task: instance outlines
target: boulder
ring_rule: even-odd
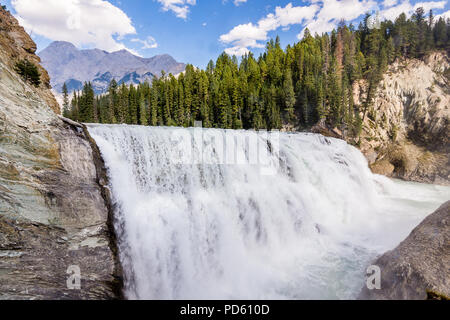
[[[364,287],[358,298],[366,300],[424,300],[428,298],[448,299],[450,295],[450,201],[443,205],[434,213],[429,216],[395,249],[386,253],[372,264],[381,268],[381,289],[370,290]]]

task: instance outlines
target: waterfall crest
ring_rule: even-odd
[[[125,274],[126,296],[131,299],[342,299],[355,298],[365,282],[365,269],[377,255],[396,246],[428,214],[450,197],[449,188],[393,181],[371,173],[364,157],[359,151],[342,141],[311,134],[279,134],[276,147],[261,133],[257,138],[260,154],[265,154],[265,164],[275,164],[275,171],[267,173],[252,162],[219,162],[222,145],[227,158],[227,143],[212,146],[211,136],[234,142],[234,158],[249,159],[249,145],[237,141],[250,141],[242,138],[254,133],[243,131],[145,127],[120,125],[89,125],[89,131],[101,150],[109,173],[116,218],[115,224],[118,235],[121,260]],[[190,143],[180,143],[180,137],[187,133],[193,137]]]

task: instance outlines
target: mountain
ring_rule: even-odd
[[[129,84],[132,83],[137,84],[147,80],[151,81],[154,76],[159,76],[163,70],[167,73],[177,74],[185,70],[186,65],[182,63],[178,63],[174,58],[167,54],[146,58],[139,57],[126,50],[122,50],[110,53],[99,49],[81,50],[77,49],[72,43],[61,41],[55,41],[38,54],[42,60],[43,67],[48,70],[51,80],[51,84],[55,91],[61,93],[64,82],[66,83],[70,92],[74,90],[80,90],[84,82],[88,81],[92,82],[96,94],[105,92],[111,80],[115,78],[116,82]]]

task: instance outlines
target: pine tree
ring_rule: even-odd
[[[228,115],[229,117],[229,99],[227,95],[223,84],[219,89],[219,108],[218,113],[219,111],[218,120],[218,126],[221,128],[229,128]]]
[[[232,128],[235,129],[241,129],[242,127],[241,114],[241,94],[240,92],[238,79],[237,78],[234,80],[233,87],[233,96],[232,117]]]
[[[80,121],[79,116],[79,103],[78,96],[76,91],[73,92],[73,97],[71,103],[71,109],[69,114],[69,118],[75,121]]]
[[[69,102],[68,91],[66,83],[65,82],[62,89],[63,93],[63,115],[64,117],[69,118],[70,116],[70,107]]]
[[[31,62],[29,60],[25,59],[26,60],[20,60],[20,61],[16,63],[15,68],[16,72],[26,81],[37,87],[39,86],[41,82],[40,77],[41,76],[39,70],[36,65],[35,65]]]
[[[130,117],[129,116],[129,105],[128,107],[129,99],[129,91],[127,87],[123,82],[121,86],[120,86],[118,102],[118,119],[119,123],[123,124],[129,122]]]
[[[79,97],[79,121],[87,123],[91,123],[95,120],[94,115],[94,103],[95,95],[90,82],[86,83],[85,82],[83,89],[81,97]]]
[[[154,80],[153,83],[151,93],[151,100],[150,125],[152,126],[156,126],[160,123],[160,119],[158,117],[158,100],[159,102],[158,96],[158,92],[157,81]]]
[[[118,111],[119,104],[119,100],[117,91],[118,87],[118,85],[115,79],[113,79],[110,83],[109,87],[108,88],[108,94],[109,92],[108,100],[109,118],[112,124],[116,124],[119,117],[119,109]]]
[[[147,114],[147,107],[145,101],[145,97],[142,93],[139,97],[139,120],[138,124],[141,125],[148,125]]]
[[[293,85],[292,76],[290,68],[287,68],[284,75],[283,91],[285,108],[286,120],[288,123],[292,123],[295,119],[295,112],[294,107],[296,103],[296,99]]]

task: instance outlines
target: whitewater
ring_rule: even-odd
[[[99,146],[109,175],[121,263],[124,271],[126,298],[134,299],[355,299],[366,282],[366,269],[377,256],[395,247],[429,214],[450,198],[450,188],[397,181],[372,174],[362,153],[343,141],[305,133],[292,134],[193,128],[189,129],[179,128],[114,125],[88,125],[88,130]],[[252,151],[257,154],[255,163]]]

